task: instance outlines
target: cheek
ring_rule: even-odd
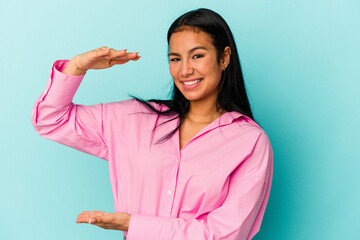
[[[217,71],[219,67],[217,63],[208,59],[210,60],[204,61],[202,62],[197,65],[197,70],[204,75],[212,75],[217,72]]]
[[[176,65],[175,67],[175,64],[170,64],[169,67],[170,73],[172,77],[172,78],[176,79],[177,74],[178,70]]]

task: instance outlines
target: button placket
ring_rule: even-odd
[[[173,170],[171,174],[171,179],[168,184],[168,187],[166,191],[166,194],[168,198],[169,202],[169,216],[172,216],[172,211],[175,198],[175,194],[177,182],[178,172],[179,171],[180,159],[177,157],[173,166]]]

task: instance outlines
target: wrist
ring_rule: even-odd
[[[77,66],[74,62],[74,61],[75,60],[71,59],[67,66],[63,69],[62,73],[69,75],[77,76],[82,75],[83,75],[88,71],[83,69],[82,69],[78,67]]]
[[[129,226],[130,222],[131,215],[129,214],[127,214],[127,218],[126,216],[124,226],[124,231],[128,231]]]

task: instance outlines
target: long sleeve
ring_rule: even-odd
[[[72,100],[84,76],[85,75],[75,76],[66,75],[61,72],[69,62],[69,60],[59,60],[54,63],[45,89],[35,103],[31,115],[31,121],[37,133],[43,137],[49,139],[103,159],[107,160],[108,153],[104,138],[103,129],[103,103],[95,105],[87,106],[74,104]]]
[[[230,182],[227,196],[221,206],[198,219],[185,220],[180,218],[174,218],[153,216],[142,214],[131,214],[129,229],[127,235],[127,239],[132,240],[148,239],[161,240],[205,239],[244,240],[249,240],[259,231],[261,223],[263,217],[270,192],[272,178],[273,160],[273,152],[268,138],[265,133],[261,133],[258,138],[252,152],[237,167],[230,176]]]

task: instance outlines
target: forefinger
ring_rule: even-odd
[[[112,48],[107,49],[109,50],[104,49],[104,51],[103,49],[104,53],[105,59],[115,59],[115,58],[127,56],[128,53],[127,52],[126,53],[127,49],[119,50],[118,51]]]
[[[125,54],[119,53],[114,53],[114,54],[109,56],[111,60],[133,60],[139,57],[138,53],[140,52],[131,52],[127,53],[127,51]]]

